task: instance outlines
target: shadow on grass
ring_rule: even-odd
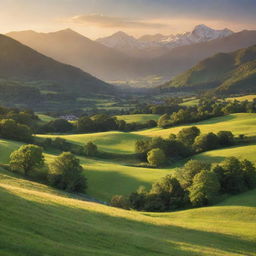
[[[37,196],[32,193],[31,200],[12,194],[7,189],[0,188],[1,224],[1,251],[10,253],[7,255],[28,255],[32,256],[43,255],[60,255],[64,256],[91,255],[120,255],[124,256],[141,255],[154,256],[163,255],[174,256],[219,255],[232,255],[236,254],[247,255],[255,255],[255,243],[252,241],[244,240],[231,235],[196,230],[170,225],[158,225],[150,223],[152,219],[144,216],[142,221],[136,220],[133,213],[129,216],[123,211],[113,209],[111,213],[115,214],[115,211],[119,211],[125,217],[113,216],[103,213],[104,208],[92,210],[77,208],[76,205],[64,206],[61,203],[61,196],[59,201]],[[84,206],[78,201],[81,207],[86,207],[86,203]]]

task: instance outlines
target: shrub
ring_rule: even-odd
[[[84,148],[84,152],[86,156],[96,156],[98,152],[97,146],[93,143],[92,142],[88,142],[85,146]]]
[[[158,148],[157,148],[150,150],[147,155],[147,159],[149,164],[153,166],[157,166],[156,167],[163,165],[166,161],[166,157],[165,154],[163,150]]]
[[[114,195],[111,200],[111,206],[125,209],[129,209],[130,207],[129,201],[127,197],[120,195]]]

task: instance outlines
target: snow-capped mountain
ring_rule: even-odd
[[[108,37],[97,39],[97,43],[98,42],[108,47],[117,49],[124,52],[130,52],[134,50],[147,50],[153,48],[165,48],[172,49],[176,47],[194,44],[196,43],[205,42],[216,39],[221,38],[227,37],[233,33],[232,31],[226,28],[222,30],[216,30],[202,24],[195,27],[192,32],[188,32],[181,34],[173,34],[165,36],[160,34],[152,35],[145,35],[137,39],[134,37],[127,34],[123,32],[118,32]]]
[[[102,38],[97,39],[96,41],[106,46],[111,48],[115,48],[119,50],[128,49],[139,49],[143,48],[146,43],[142,42],[141,42],[132,36],[129,35],[121,31],[118,32],[108,37]]]

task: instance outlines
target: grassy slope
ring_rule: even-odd
[[[118,119],[126,121],[128,123],[135,122],[144,123],[150,120],[153,120],[158,121],[158,120],[160,116],[161,115],[153,114],[136,114],[132,115],[122,115],[116,116],[117,118]]]
[[[232,131],[235,135],[244,134],[248,136],[256,136],[256,131],[255,127],[256,123],[256,114],[252,113],[253,114],[243,113],[238,114],[233,114],[221,117],[214,118],[204,121],[187,125],[184,125],[166,129],[162,129],[158,128],[138,132],[134,133],[138,135],[151,136],[157,136],[168,137],[170,133],[178,133],[182,128],[189,127],[193,125],[197,126],[201,131],[202,133],[213,132],[217,132],[221,130],[228,130]]]
[[[231,101],[237,100],[239,101],[243,101],[247,100],[250,101],[254,101],[252,100],[256,98],[256,95],[254,94],[250,95],[246,95],[244,96],[234,97],[226,98],[226,100]]]
[[[221,204],[216,206],[170,213],[159,214],[143,213],[122,210],[70,198],[65,194],[42,185],[9,176],[6,172],[0,170],[0,223],[1,227],[0,238],[0,254],[4,256],[34,256],[43,255],[68,256],[87,255],[92,256],[114,255],[119,256],[145,255],[149,256],[168,255],[182,256],[187,255],[205,255],[209,256],[214,255],[255,255],[256,229],[255,225],[256,207],[255,201],[256,191],[252,191],[241,195],[230,198]]]
[[[97,144],[100,150],[113,153],[131,154],[134,153],[134,147],[136,140],[142,138],[146,138],[156,136],[168,137],[170,133],[177,133],[183,128],[195,125],[200,128],[203,133],[212,132],[217,132],[221,130],[231,130],[235,135],[244,134],[248,136],[256,136],[255,124],[256,126],[256,114],[248,114],[242,113],[240,114],[232,114],[227,116],[215,118],[200,122],[187,125],[184,125],[166,129],[154,128],[136,132],[121,132],[115,131],[89,134],[67,135],[60,135],[58,136],[66,139],[80,144],[87,143],[88,141],[92,141]],[[57,135],[37,135],[43,137],[50,137],[52,138],[57,137]]]

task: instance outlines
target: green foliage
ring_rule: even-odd
[[[233,157],[230,157],[225,160],[221,165],[217,165],[213,170],[218,176],[220,181],[222,193],[228,193],[233,194],[240,193],[247,190],[247,189],[251,189],[255,187],[256,183],[256,172],[255,168],[251,162],[247,160],[242,161],[240,162],[237,158]]]
[[[228,131],[219,131],[217,134],[219,140],[219,144],[222,146],[230,146],[234,144],[234,134],[233,136],[232,132]]]
[[[32,132],[30,128],[26,125],[20,124],[11,119],[2,119],[4,120],[0,120],[0,137],[7,139],[17,140],[18,141],[31,142],[32,140]]]
[[[23,145],[17,150],[13,152],[10,156],[10,166],[11,170],[15,172],[19,172],[25,175],[26,176],[33,176],[32,172],[37,170],[35,169],[39,168],[38,169],[43,167],[44,163],[44,159],[42,149],[41,147],[34,145]]]
[[[147,155],[147,160],[150,165],[155,166],[157,167],[162,165],[165,164],[166,160],[166,158],[165,154],[163,150],[159,148],[155,148],[151,150],[150,150]]]
[[[50,133],[48,132],[59,133],[64,133],[72,131],[73,127],[73,125],[69,122],[67,120],[61,119],[55,119],[50,121],[46,124],[41,127],[40,130],[41,132],[45,132]]]
[[[209,133],[207,134],[203,134],[197,137],[196,138],[194,143],[193,146],[196,151],[197,152],[201,152],[217,148],[219,144],[218,136],[213,133]]]
[[[73,154],[68,152],[65,152],[60,155],[54,159],[54,160],[49,166],[49,181],[51,185],[60,189],[65,190],[69,192],[85,192],[86,186],[86,180],[84,176],[83,175],[83,169],[79,161]]]
[[[98,150],[97,145],[93,144],[95,143],[89,142],[85,145],[84,150],[84,152],[86,156],[96,156],[98,152]]]
[[[193,206],[199,207],[201,206],[208,205],[214,201],[218,194],[220,189],[220,184],[216,174],[214,172],[210,172],[205,170],[203,170],[194,176],[193,181],[191,187],[189,187],[189,197],[191,202]]]
[[[200,131],[197,127],[193,126],[188,128],[183,128],[177,135],[177,139],[185,145],[188,146],[192,146],[194,142],[196,137],[200,135]]]
[[[209,171],[211,167],[211,165],[207,162],[196,160],[189,160],[184,166],[183,168],[176,173],[176,175],[178,179],[182,185],[182,187],[186,189],[192,185],[193,178],[202,170],[206,170]]]
[[[130,204],[128,198],[124,196],[120,195],[116,195],[112,197],[110,204],[111,206],[125,209],[129,209],[130,208]]]
[[[168,127],[169,123],[170,116],[167,114],[162,115],[159,119],[157,124],[159,126],[157,127],[163,128]]]

